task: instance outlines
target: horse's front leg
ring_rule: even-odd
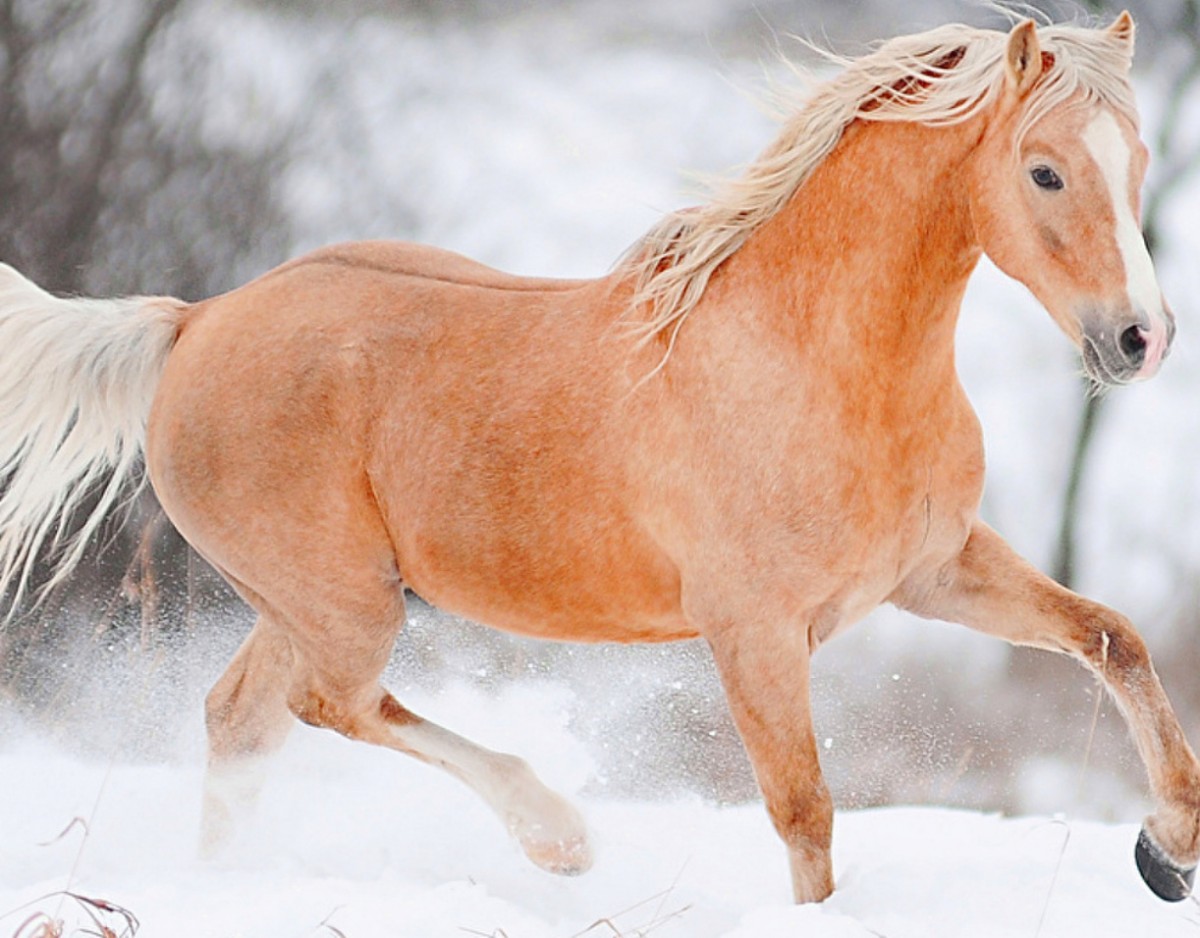
[[[1175,902],[1188,896],[1200,854],[1200,767],[1183,734],[1152,665],[1143,640],[1125,616],[1076,595],[1033,569],[987,526],[977,521],[960,556],[933,575],[905,584],[892,599],[898,605],[924,616],[957,622],[1012,642],[1068,653],[1094,669],[1116,701],[1128,725],[1146,768],[1157,809],[1145,822],[1136,850],[1137,865],[1148,886],[1162,898]]]
[[[749,756],[772,821],[789,852],[794,897],[797,902],[821,901],[833,892],[833,880],[830,853],[833,805],[821,773],[812,727],[809,694],[809,649],[806,629],[798,626],[793,629],[770,629],[735,624],[708,636],[731,712]]]

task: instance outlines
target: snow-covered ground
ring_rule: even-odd
[[[106,672],[62,712],[69,745],[0,715],[0,936],[9,936],[38,912],[98,930],[64,889],[118,904],[138,916],[149,938],[331,936],[539,938],[853,936],[1192,936],[1200,927],[1196,903],[1164,906],[1141,885],[1131,859],[1142,802],[1095,764],[1077,772],[1088,729],[1090,683],[1080,671],[1079,745],[1062,762],[1029,764],[1011,779],[1011,801],[1038,812],[1079,811],[1080,817],[1011,819],[933,808],[839,812],[833,848],[840,890],[819,909],[790,907],[783,851],[759,805],[727,807],[676,790],[664,800],[605,790],[606,759],[628,747],[627,775],[662,751],[617,717],[639,709],[669,723],[649,686],[668,682],[679,664],[645,649],[645,669],[581,651],[570,681],[496,682],[468,651],[457,657],[481,681],[438,692],[399,665],[392,672],[405,703],[486,744],[523,755],[555,786],[580,797],[596,838],[597,866],[579,879],[554,879],[530,867],[484,807],[454,781],[400,757],[300,727],[274,767],[259,813],[240,846],[220,866],[203,866],[194,855],[203,754],[199,701],[219,668],[178,680],[134,662],[127,681]],[[219,4],[224,28],[207,32],[229,54],[216,78],[228,84],[227,110],[206,119],[217,137],[249,133],[272,116],[304,126],[304,147],[283,184],[296,219],[299,249],[342,237],[395,236],[432,241],[513,271],[565,275],[600,274],[660,213],[691,200],[681,170],[719,171],[755,156],[773,130],[741,88],[753,86],[756,64],[695,54],[700,29],[669,45],[597,38],[588,22],[515,20],[474,32],[451,25],[372,20],[326,32]],[[1085,494],[1084,588],[1140,618],[1153,647],[1180,613],[1180,575],[1200,568],[1200,490],[1194,483],[1200,370],[1187,316],[1196,292],[1197,219],[1177,210],[1171,217],[1160,273],[1182,319],[1179,343],[1160,380],[1114,394]],[[985,426],[990,468],[984,514],[1033,560],[1047,562],[1079,398],[1074,353],[1032,299],[985,264],[968,293],[961,330],[960,369]],[[845,704],[867,705],[920,670],[951,685],[999,694],[1008,660],[1001,643],[884,612],[824,650],[817,663],[818,728],[833,772],[844,748],[871,746],[869,725],[834,722]],[[934,755],[952,783],[975,773],[968,749]],[[157,738],[152,755],[131,734]],[[72,665],[86,684],[86,654]],[[164,694],[180,707],[158,714]],[[714,23],[721,4],[701,5]]]
[[[124,907],[139,918],[143,938],[544,938],[635,938],[869,938],[1101,938],[1105,936],[1187,937],[1200,931],[1200,910],[1192,901],[1170,906],[1151,896],[1138,877],[1131,857],[1137,827],[1063,819],[1010,819],[938,808],[893,808],[838,813],[833,849],[839,891],[819,907],[791,907],[783,851],[760,805],[720,808],[693,796],[661,802],[582,799],[596,844],[596,866],[581,878],[556,878],[531,867],[475,795],[430,767],[308,728],[298,728],[273,767],[257,816],[240,845],[218,865],[195,859],[201,760],[185,757],[167,764],[84,760],[48,743],[28,740],[0,751],[0,832],[0,935],[8,936],[38,911],[83,930],[91,918],[64,890]],[[526,753],[548,781],[569,792],[581,786],[590,772],[586,752],[562,726],[560,691],[519,688],[491,697],[460,685],[423,707],[490,744]],[[110,913],[103,920],[120,932],[121,919]],[[198,725],[186,745],[199,749]]]

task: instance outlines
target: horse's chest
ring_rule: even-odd
[[[901,431],[860,425],[851,430],[822,427],[820,432],[797,435],[794,444],[751,462],[721,467],[721,475],[706,489],[709,498],[697,509],[705,521],[686,548],[708,575],[715,574],[714,591],[749,582],[756,596],[776,595],[788,615],[817,614],[824,623],[819,630],[828,634],[885,601],[915,569],[947,563],[962,547],[980,499],[984,463],[977,421],[970,409],[954,410],[927,430],[924,424],[909,424]]]
[[[855,607],[846,618],[855,618],[882,602],[917,568],[943,565],[961,550],[978,507],[983,483],[983,453],[973,413],[956,426],[935,436],[913,435],[909,441],[894,441],[874,451],[869,447],[851,447],[819,469],[821,494],[814,499],[812,484],[804,484],[792,505],[797,513],[790,518],[796,532],[797,573],[842,596],[846,605]]]

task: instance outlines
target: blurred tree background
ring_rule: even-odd
[[[751,73],[800,35],[853,54],[865,41],[958,19],[1001,27],[997,12],[955,0],[925,4],[776,0],[572,0],[302,0],[0,0],[0,257],[56,292],[93,294],[166,293],[194,300],[227,290],[305,248],[343,238],[384,236],[441,243],[502,267],[543,257],[543,273],[585,273],[569,265],[616,256],[656,212],[636,200],[660,198],[663,174],[731,166],[768,142],[770,126],[742,152],[720,126],[726,105],[696,99],[675,74]],[[943,654],[889,626],[835,641],[818,659],[816,713],[832,788],[843,806],[906,800],[1030,810],[1029,787],[1075,785],[1086,761],[1109,767],[1084,800],[1100,814],[1141,785],[1123,729],[1078,667],[1049,655],[994,649],[935,629]],[[172,530],[147,492],[65,587],[0,633],[0,694],[12,711],[102,750],[109,742],[85,713],[101,706],[136,728],[148,753],[169,751],[174,722],[147,722],[125,698],[170,700],[199,714],[199,698],[249,624],[247,610]],[[598,786],[621,793],[694,789],[727,801],[754,797],[754,786],[703,647],[698,642],[663,648],[578,648],[513,640],[414,603],[389,676],[393,686],[434,687],[448,675],[468,675],[486,691],[515,680],[562,680],[579,690],[572,721],[597,752]],[[1155,162],[1145,196],[1145,223],[1152,248],[1162,243],[1164,218],[1200,164],[1200,32],[1197,0],[1130,2],[1139,26],[1140,85]],[[1042,480],[1058,526],[1028,553],[1066,582],[1081,579],[1080,518],[1099,444],[1114,428],[1104,402],[1077,388],[1057,434],[1069,440],[1061,477]],[[1152,641],[1166,683],[1191,729],[1200,715],[1193,559],[1180,558],[1174,619]],[[548,201],[625,199],[632,222],[608,245],[573,216],[540,232],[517,211],[525,187],[549,189]],[[611,94],[607,76],[623,68],[640,69],[643,102],[606,136],[592,128],[591,99]],[[687,141],[660,140],[654,107],[677,107],[694,114]],[[107,660],[148,675],[137,694],[113,693]],[[646,167],[647,179],[591,182],[612,152],[613,164]],[[206,642],[217,650],[199,678],[184,665]],[[548,151],[564,173],[542,178],[529,155]],[[1055,20],[1079,18],[1074,5],[1033,3]],[[1109,20],[1120,7],[1093,1],[1090,12]],[[573,59],[583,49],[599,64],[587,73]],[[552,93],[560,74],[571,77],[561,98]],[[523,254],[509,254],[516,231],[524,241]],[[677,63],[669,74],[655,64],[665,55]],[[689,165],[699,152],[713,164]]]

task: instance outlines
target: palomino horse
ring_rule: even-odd
[[[487,751],[411,713],[379,686],[411,590],[439,606],[520,635],[588,642],[654,642],[701,636],[708,642],[773,822],[789,853],[795,899],[810,902],[830,895],[832,806],[819,766],[808,704],[811,653],[881,602],[1080,658],[1102,678],[1128,720],[1157,802],[1135,850],[1142,876],[1165,899],[1185,897],[1200,853],[1200,771],[1136,632],[1124,617],[1055,585],[1016,556],[977,516],[984,466],[979,425],[955,374],[954,333],[966,282],[982,252],[1031,289],[1081,351],[1089,375],[1105,386],[1152,376],[1174,332],[1137,223],[1144,164],[1129,78],[1134,24],[1126,13],[1104,30],[1020,23],[1009,34],[953,26],[885,43],[816,91],[762,157],[702,207],[667,217],[605,279],[569,282],[511,277],[442,250],[368,242],[317,250],[225,295],[192,305],[167,298],[54,299],[8,268],[0,285],[0,462],[9,479],[0,507],[0,570],[12,594],[21,595],[34,557],[98,478],[112,478],[80,536],[89,537],[144,453],[150,481],[174,525],[259,613],[255,626],[206,701],[210,756],[204,823],[209,842],[220,841],[238,804],[254,790],[255,761],[280,745],[293,718],[407,753],[447,770],[483,795],[537,865],[563,874],[586,870],[592,859],[582,818],[517,758]]]

